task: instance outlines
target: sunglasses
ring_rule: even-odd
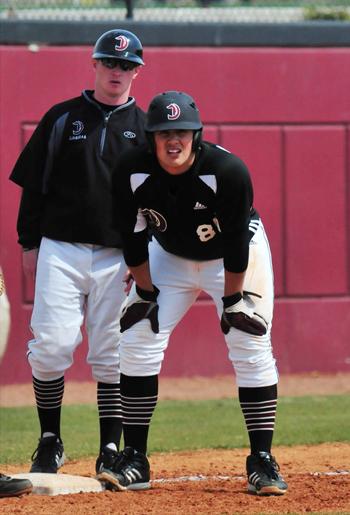
[[[121,60],[113,58],[102,58],[100,59],[99,59],[103,66],[109,69],[113,69],[117,67],[118,67],[123,71],[130,71],[134,69],[134,68],[138,65],[132,62]]]

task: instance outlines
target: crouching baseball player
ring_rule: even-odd
[[[250,439],[251,452],[246,461],[249,492],[264,495],[286,493],[287,485],[279,473],[279,467],[271,452],[277,402],[277,387],[278,377],[270,339],[273,310],[273,274],[268,241],[259,215],[253,206],[253,192],[249,171],[240,159],[222,148],[201,140],[202,126],[199,112],[192,97],[182,92],[169,91],[156,96],[149,105],[146,122],[147,145],[125,153],[119,163],[114,189],[122,232],[124,256],[135,281],[123,310],[121,320],[121,391],[125,448],[112,467],[102,469],[97,477],[116,490],[150,488],[150,466],[146,456],[149,425],[157,402],[159,373],[171,333],[203,289],[215,302],[231,360],[235,370],[241,407]],[[149,229],[153,240],[148,242]]]

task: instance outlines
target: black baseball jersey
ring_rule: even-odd
[[[30,140],[20,155],[9,179],[23,187],[23,191],[17,226],[20,244],[26,247],[38,246],[42,236],[61,241],[86,243],[112,247],[121,247],[121,242],[119,231],[113,222],[113,199],[111,185],[112,170],[122,151],[132,148],[145,142],[144,129],[145,114],[137,105],[132,97],[124,104],[108,111],[100,104],[94,100],[92,91],[84,91],[82,95],[53,106],[44,116],[38,125]]]
[[[146,146],[124,153],[118,165],[118,170],[113,179],[113,188],[116,198],[117,218],[121,228],[126,263],[130,266],[138,266],[148,259],[147,238],[149,230],[166,251],[188,259],[202,261],[223,258],[225,269],[235,273],[243,272],[248,265],[249,243],[252,234],[249,230],[250,221],[259,217],[253,206],[253,189],[248,169],[238,157],[211,143],[204,142],[197,153],[195,161],[188,171],[179,175],[171,175],[161,168],[154,155],[149,152]]]

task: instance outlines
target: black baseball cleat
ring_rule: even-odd
[[[287,484],[279,473],[279,467],[274,457],[269,452],[260,451],[259,453],[251,455],[247,457],[246,465],[248,478],[248,492],[260,495],[282,495],[286,493],[288,487]]]
[[[123,491],[128,490],[144,490],[150,488],[150,466],[146,456],[130,447],[126,447],[120,454],[112,469],[105,469],[97,474],[97,479],[104,483],[106,487],[106,489]]]
[[[32,473],[49,473],[56,474],[58,469],[63,465],[65,458],[63,444],[61,440],[55,435],[40,438],[38,446],[32,456],[32,465],[30,471]]]
[[[106,471],[112,470],[115,464],[120,458],[121,452],[113,450],[106,446],[102,448],[97,459],[95,468],[96,470],[96,474]]]
[[[30,493],[32,491],[33,485],[28,479],[12,478],[6,475],[0,473],[0,498],[5,497],[12,497]]]

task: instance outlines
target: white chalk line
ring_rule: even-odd
[[[169,478],[163,478],[155,479],[151,480],[151,483],[168,483],[205,481],[239,481],[247,479],[245,476],[237,476],[215,475],[211,476],[199,475],[191,475],[189,476],[184,476]],[[319,477],[326,477],[331,476],[331,477],[343,475],[345,476],[350,475],[350,470],[334,470],[336,471],[322,472],[310,472],[306,474],[309,475]]]

